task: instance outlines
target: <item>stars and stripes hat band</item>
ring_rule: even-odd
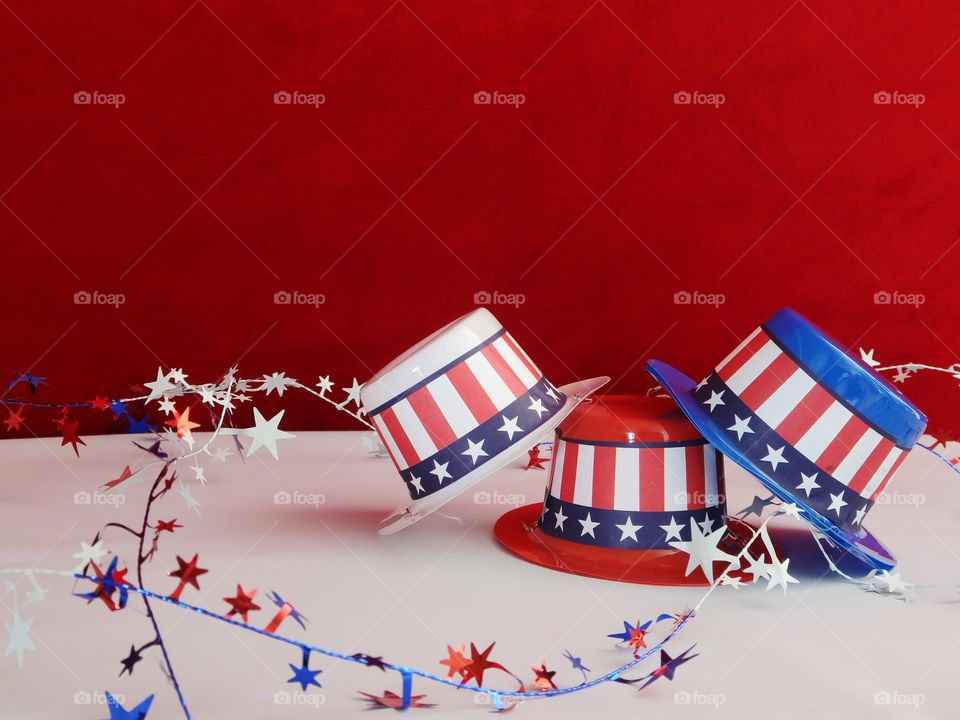
[[[363,386],[361,397],[365,411],[384,444],[413,502],[397,511],[395,522],[380,531],[386,533],[399,530],[439,507],[476,482],[524,452],[546,434],[587,395],[609,379],[599,378],[559,388],[550,382],[522,348],[488,310],[479,309],[451,323],[393,361]]]
[[[696,431],[668,397],[609,395],[581,405],[558,427],[544,504],[515,509],[502,517],[494,530],[498,539],[515,553],[536,563],[594,577],[657,584],[699,584],[707,582],[701,571],[689,577],[685,574],[685,561],[671,543],[689,541],[693,522],[704,536],[727,526],[722,455]]]
[[[726,455],[745,467],[780,497],[803,508],[805,518],[873,568],[890,568],[895,559],[862,525],[865,517],[887,486],[926,427],[926,418],[897,389],[792,310],[783,309],[753,332],[697,385],[666,364],[651,360],[648,369],[671,393],[696,426]]]

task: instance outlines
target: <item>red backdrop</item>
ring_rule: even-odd
[[[77,400],[119,395],[155,376],[157,365],[183,367],[195,381],[212,380],[235,362],[247,376],[280,370],[309,383],[327,372],[342,385],[369,375],[404,347],[473,306],[477,292],[521,293],[523,305],[492,308],[557,383],[597,374],[611,374],[619,391],[648,388],[643,361],[654,355],[699,376],[777,307],[791,304],[852,346],[874,347],[880,361],[950,363],[960,357],[954,283],[958,240],[960,8],[948,2],[589,2],[230,2],[222,0],[124,3],[5,0],[0,11],[4,111],[0,116],[0,222],[4,251],[3,372],[31,370],[49,380],[40,397]],[[914,377],[904,387],[932,417],[935,432],[957,432],[955,379]],[[281,401],[289,428],[352,427],[351,421],[300,392]],[[277,291],[324,294],[321,307],[274,304]],[[73,302],[80,291],[124,295],[120,308]],[[682,291],[723,297],[723,305],[674,303]],[[34,433],[54,431],[49,414],[26,412]],[[90,412],[80,430],[109,429],[108,417]],[[481,91],[504,93],[488,104],[474,102]],[[882,291],[898,293],[888,305],[874,302]],[[292,103],[276,104],[276,92],[291,92]],[[923,305],[900,304],[921,293]]]

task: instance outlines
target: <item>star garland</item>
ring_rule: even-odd
[[[151,457],[144,466],[133,468],[128,465],[101,486],[106,493],[141,481],[147,468],[160,466],[148,494],[140,530],[118,523],[109,523],[74,556],[80,563],[72,572],[29,569],[0,571],[3,575],[20,573],[31,585],[24,608],[43,600],[47,591],[37,581],[37,574],[66,575],[94,584],[91,590],[73,593],[90,604],[104,605],[111,613],[125,609],[131,593],[141,597],[155,636],[139,646],[132,643],[118,673],[131,675],[147,649],[157,647],[163,656],[162,670],[173,685],[185,717],[191,717],[149,600],[163,601],[300,648],[300,664],[288,663],[293,675],[287,682],[299,685],[303,691],[319,684],[320,669],[310,668],[311,652],[400,674],[403,692],[358,693],[373,706],[396,709],[434,706],[411,692],[414,677],[484,694],[497,711],[508,710],[523,698],[544,698],[584,690],[608,681],[645,688],[662,677],[672,681],[677,667],[699,656],[689,648],[672,658],[663,647],[692,620],[713,591],[722,586],[739,589],[748,575],[753,583],[767,579],[766,590],[781,588],[784,593],[798,580],[789,575],[789,558],[781,559],[773,548],[767,524],[774,516],[800,517],[797,506],[757,497],[739,516],[762,515],[769,505],[775,508],[734,556],[718,548],[724,529],[711,532],[691,522],[691,541],[670,544],[688,556],[687,576],[700,567],[711,584],[695,607],[678,614],[663,614],[645,622],[624,622],[624,632],[608,635],[631,651],[632,658],[616,669],[591,679],[582,659],[565,650],[563,656],[584,680],[576,686],[558,687],[544,660],[530,668],[535,675],[528,690],[523,681],[500,663],[490,659],[495,642],[480,650],[471,642],[469,658],[462,644],[457,650],[447,645],[446,677],[385,661],[383,657],[360,653],[347,655],[294,640],[277,632],[288,617],[306,630],[306,617],[274,591],[266,596],[278,611],[262,629],[249,624],[249,614],[263,609],[254,601],[257,589],[245,590],[238,582],[235,596],[223,598],[229,609],[222,614],[186,603],[180,597],[190,588],[198,589],[204,572],[196,552],[189,560],[176,556],[178,567],[168,574],[178,582],[170,595],[160,595],[143,586],[142,567],[156,556],[162,533],[184,528],[176,519],[150,522],[151,510],[175,486],[188,508],[199,513],[199,505],[175,468],[191,470],[201,486],[207,481],[200,457],[222,462],[236,450],[250,455],[262,448],[279,460],[277,443],[295,436],[279,428],[284,410],[267,419],[254,406],[252,427],[236,427],[234,410],[257,393],[281,396],[293,389],[310,393],[372,429],[360,405],[360,385],[355,378],[339,403],[330,396],[335,386],[328,376],[320,377],[316,390],[281,372],[243,380],[234,367],[216,383],[190,384],[182,369],[158,370],[156,379],[143,385],[144,394],[114,400],[98,396],[85,403],[52,403],[38,400],[47,378],[19,372],[0,401],[9,413],[4,421],[8,434],[26,427],[26,408],[54,408],[62,443],[77,455],[86,444],[79,434],[80,421],[70,415],[80,409],[112,413],[118,428],[132,434],[152,435],[151,442],[133,444]],[[874,572],[864,578],[851,578],[837,567],[829,556],[830,539],[810,529],[831,570],[869,591],[908,599],[909,586],[896,574]],[[105,565],[103,532],[111,528],[124,530],[138,539],[134,581],[125,577],[131,568],[122,567],[115,553]],[[15,654],[22,669],[24,653],[37,651],[29,636],[34,618],[23,619],[18,596],[15,591],[12,622],[4,623],[9,639],[4,655]],[[880,372],[894,372],[893,382],[902,383],[920,371],[947,373],[960,381],[960,362],[946,368],[914,363],[881,367],[870,352],[860,349],[863,360]],[[110,720],[143,719],[151,707],[152,695],[128,711],[107,692]],[[519,684],[517,690],[495,690],[483,686],[485,671],[505,672]],[[192,432],[204,425],[203,419],[190,416],[196,406],[208,410],[213,433],[198,449]],[[622,675],[659,650],[661,662],[653,671],[630,680]],[[546,442],[530,450],[527,469],[544,469]],[[667,634],[650,647],[645,636],[665,620],[672,624]],[[381,457],[387,454],[375,435],[362,436],[367,449]],[[947,458],[935,451],[936,444],[927,448],[959,473],[960,458]],[[162,426],[149,420],[151,402],[165,415]],[[29,391],[30,399],[3,399],[21,385]],[[215,438],[232,436],[234,447],[212,447]],[[724,562],[724,570],[714,579],[714,563]],[[749,551],[758,541],[765,550]]]

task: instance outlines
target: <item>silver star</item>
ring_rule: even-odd
[[[799,582],[797,579],[789,575],[788,569],[790,558],[782,562],[774,555],[772,559],[772,563],[767,566],[768,572],[768,583],[766,590],[768,591],[774,587],[782,587],[786,596],[788,584],[795,584]]]
[[[332,390],[333,384],[329,376],[320,376],[316,386],[320,388],[320,394],[323,395]]]
[[[276,460],[278,460],[277,444],[279,440],[295,438],[294,434],[279,429],[279,424],[283,417],[285,410],[281,410],[269,420],[265,419],[257,408],[253,409],[255,425],[253,428],[247,428],[240,430],[241,433],[250,437],[252,441],[245,457],[250,457],[259,447],[265,447]]]
[[[697,567],[701,568],[710,584],[714,581],[713,565],[715,561],[734,562],[736,557],[719,549],[718,545],[726,532],[726,528],[719,528],[708,535],[704,535],[695,520],[691,517],[690,521],[691,541],[676,541],[668,544],[672,547],[689,555],[685,576],[689,576]]]
[[[354,378],[351,386],[341,388],[347,393],[347,397],[339,407],[343,407],[352,402],[359,408],[361,404],[360,395],[361,387],[356,378]]]
[[[36,651],[36,647],[29,636],[34,619],[34,617],[24,622],[15,611],[13,618],[13,624],[4,623],[6,629],[10,637],[8,644],[5,650],[4,658],[12,653],[16,654],[19,667],[23,669],[23,655],[25,651]]]

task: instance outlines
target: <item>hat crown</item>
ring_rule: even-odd
[[[485,308],[479,308],[456,319],[409,348],[381,369],[362,386],[361,397],[364,408],[369,413],[394,399],[399,395],[475,349],[480,344],[502,329],[501,323]]]
[[[911,448],[922,434],[927,424],[927,417],[890,382],[853,355],[832,337],[791,308],[782,308],[762,326],[768,335],[821,385],[902,448]]]

